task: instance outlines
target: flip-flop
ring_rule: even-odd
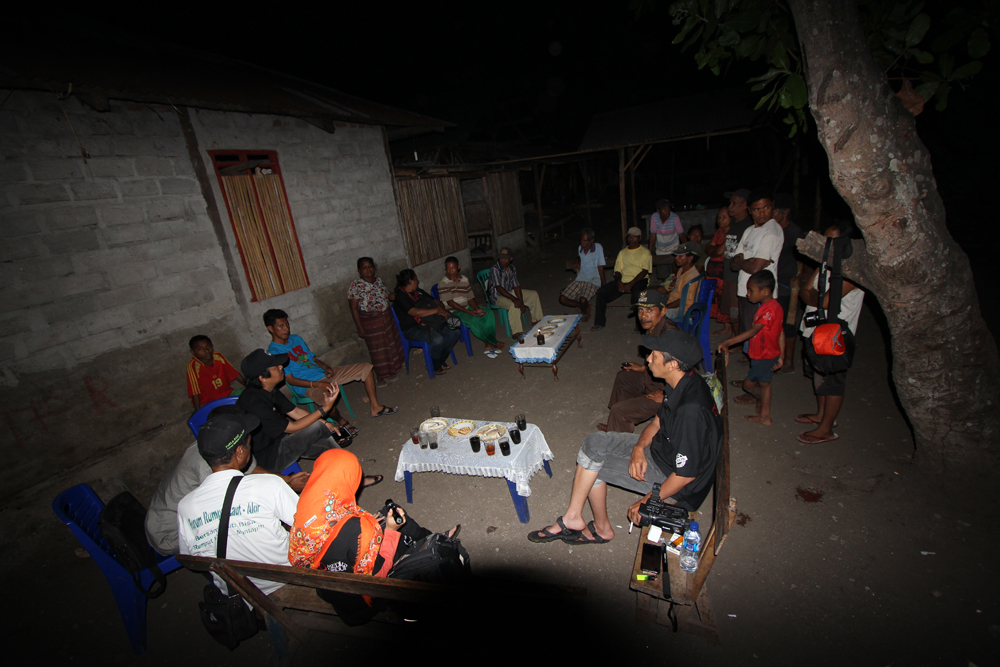
[[[384,480],[384,476],[379,474],[380,475],[373,475],[365,476],[364,480],[365,479],[374,479],[375,481],[370,484],[363,485],[362,488],[369,488],[375,486],[379,484]]]
[[[561,529],[559,533],[550,533],[545,529],[530,532],[527,537],[529,541],[536,543],[546,543],[570,538],[570,540],[578,538],[583,533],[580,530],[568,529],[563,522],[563,517],[559,516],[556,522]]]
[[[611,541],[600,536],[597,531],[593,521],[589,521],[587,527],[594,539],[588,539],[581,530],[578,538],[572,540],[568,539],[564,539],[564,541],[570,544],[603,544]]]
[[[499,356],[499,352],[496,350],[485,350],[484,353],[488,358],[493,359],[497,358]]]
[[[742,389],[744,381],[745,380],[734,380],[730,381],[731,386]]]
[[[742,395],[738,396],[733,399],[734,403],[741,405],[747,405],[756,404],[757,399],[751,395],[747,394]]]
[[[810,445],[831,442],[835,441],[839,439],[839,435],[833,433],[833,437],[827,438],[819,438],[805,434],[801,434],[795,438],[801,443]]]
[[[398,407],[383,406],[383,408],[379,412],[374,415],[371,415],[372,418],[376,418],[382,416],[395,414],[398,410]]]
[[[822,422],[810,418],[810,415],[804,414],[800,414],[793,420],[797,423],[804,424],[819,424]],[[838,424],[837,420],[835,420],[833,425],[835,428]]]
[[[353,425],[349,423],[345,424],[338,424],[339,428],[346,430],[348,434],[352,437],[356,437],[359,432],[359,429]]]

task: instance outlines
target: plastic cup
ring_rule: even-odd
[[[520,414],[516,416],[515,421],[518,429],[522,431],[526,430],[526,419],[524,414]]]
[[[498,443],[503,456],[510,456],[510,445],[507,440],[503,440]]]
[[[420,441],[420,428],[412,428],[410,434],[412,443],[419,445]]]
[[[479,453],[481,450],[481,441],[479,436],[473,434],[469,440],[471,448],[473,453]]]
[[[495,453],[495,446],[494,442],[491,441],[486,443],[486,452],[488,456],[493,456]]]
[[[431,433],[427,434],[428,444],[429,444],[429,448],[433,450],[438,448],[438,435],[435,431]]]
[[[520,444],[521,440],[521,435],[520,430],[512,429],[510,432],[510,437],[514,444]]]

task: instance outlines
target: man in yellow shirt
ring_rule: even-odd
[[[631,293],[631,304],[637,304],[640,294],[648,285],[647,277],[652,270],[652,256],[649,250],[641,245],[641,230],[637,227],[630,227],[626,234],[627,247],[620,251],[614,266],[614,281],[606,284],[596,292],[595,322],[592,330],[601,330],[606,324],[606,310],[608,304],[626,293]]]

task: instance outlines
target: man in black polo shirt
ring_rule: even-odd
[[[722,444],[723,424],[707,384],[692,368],[702,360],[701,346],[692,335],[679,331],[670,331],[658,336],[642,335],[641,344],[651,351],[647,358],[648,368],[654,376],[665,380],[664,398],[656,416],[640,435],[625,433],[594,433],[586,438],[579,452],[569,508],[556,524],[530,533],[527,538],[533,542],[563,541],[573,544],[604,543],[615,537],[606,507],[607,483],[646,495],[629,508],[628,515],[633,522],[638,523],[638,507],[650,497],[653,483],[661,483],[661,500],[688,510],[696,510],[704,500],[714,480],[716,460]],[[584,504],[589,498],[594,521],[585,522],[582,515]]]
[[[325,392],[317,410],[311,413],[294,406],[277,388],[284,378],[284,366],[288,364],[288,354],[270,355],[258,348],[242,361],[241,370],[246,380],[246,388],[237,401],[236,406],[260,419],[260,429],[254,433],[251,440],[253,453],[259,465],[271,470],[281,471],[302,457],[313,459],[325,450],[340,447],[330,434],[338,428],[325,420],[340,391],[335,385],[331,391]],[[376,484],[383,478],[379,476],[365,478],[365,486]]]

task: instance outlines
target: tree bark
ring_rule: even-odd
[[[851,208],[865,241],[844,266],[844,275],[876,295],[890,324],[894,382],[901,402],[914,431],[917,461],[937,469],[977,466],[997,467],[997,440],[1000,435],[1000,365],[996,345],[981,315],[968,258],[946,231],[944,204],[936,189],[929,153],[917,135],[913,116],[900,104],[868,49],[854,0],[789,0],[806,65],[810,110],[828,156],[832,183]],[[818,259],[822,250],[821,239],[813,233],[798,245],[808,256]]]

